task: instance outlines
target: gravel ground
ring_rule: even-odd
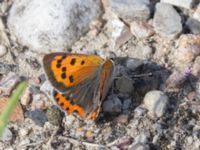
[[[123,1],[107,0],[102,0],[103,5],[102,14],[99,19],[95,19],[88,26],[88,30],[80,35],[78,39],[70,45],[71,49],[62,51],[76,53],[97,54],[106,59],[111,58],[115,64],[114,80],[110,90],[102,105],[102,109],[96,121],[80,119],[76,114],[72,115],[67,115],[54,105],[53,101],[50,97],[53,88],[45,78],[42,63],[42,59],[45,54],[50,52],[44,48],[52,45],[51,40],[49,46],[41,44],[44,49],[40,51],[35,49],[31,42],[24,46],[23,36],[16,37],[15,30],[8,25],[9,12],[12,8],[13,1],[9,0],[0,1],[0,106],[0,113],[5,105],[8,98],[15,87],[19,82],[25,79],[29,81],[29,86],[23,94],[15,111],[0,140],[0,150],[15,150],[59,149],[95,149],[102,150],[107,149],[118,150],[199,150],[200,148],[200,28],[200,5],[197,1],[164,0],[160,3],[156,0],[131,1],[127,0],[125,5]]]

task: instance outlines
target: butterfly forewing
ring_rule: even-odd
[[[49,80],[54,87],[61,92],[65,92],[68,88],[77,86],[78,84],[82,84],[86,79],[90,79],[91,76],[97,71],[98,67],[102,65],[104,61],[101,57],[94,55],[75,54],[57,53],[53,53],[46,55],[43,60],[44,68],[44,69]]]

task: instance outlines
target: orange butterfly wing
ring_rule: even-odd
[[[57,53],[52,53],[45,56],[43,60],[44,69],[49,80],[55,89],[54,94],[54,98],[56,102],[62,109],[70,114],[73,112],[77,112],[80,117],[88,117],[94,119],[97,117],[102,100],[105,96],[108,90],[110,82],[112,71],[113,73],[113,64],[111,60],[104,61],[101,57],[94,55],[75,54]]]

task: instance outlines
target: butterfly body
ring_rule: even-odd
[[[46,55],[43,60],[43,64],[46,75],[48,79],[54,88],[53,96],[56,103],[61,109],[69,114],[75,112],[82,118],[96,119],[97,116],[100,110],[100,106],[108,91],[112,80],[112,76],[114,68],[114,64],[113,64],[112,60],[105,60],[98,56],[94,55],[77,54],[57,53],[52,53]]]

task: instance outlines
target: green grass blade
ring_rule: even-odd
[[[0,115],[0,137],[3,133],[4,129],[6,125],[9,120],[10,116],[11,116],[12,112],[16,106],[20,97],[27,86],[28,83],[25,81],[22,82],[18,85],[16,89],[9,99],[6,106],[5,107]]]

